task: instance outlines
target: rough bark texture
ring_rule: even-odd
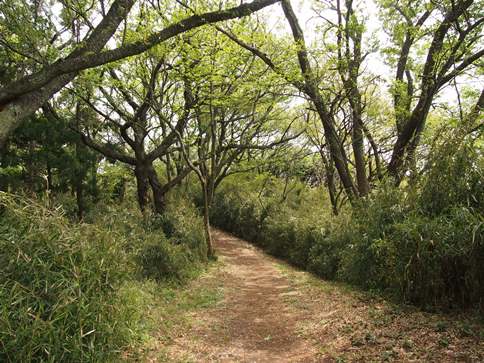
[[[215,251],[213,245],[213,240],[211,230],[209,214],[210,215],[211,198],[210,193],[208,186],[204,183],[203,190],[204,216],[203,215],[205,232],[207,247],[207,257],[211,258],[215,255]]]
[[[140,208],[142,212],[146,212],[146,208],[149,203],[149,197],[148,193],[149,189],[149,184],[148,173],[145,166],[141,164],[137,164],[135,168],[135,174],[137,186],[137,191],[138,203]]]
[[[339,215],[338,204],[338,198],[336,186],[335,182],[334,167],[333,163],[326,157],[325,152],[321,147],[319,151],[323,162],[325,171],[327,187],[330,198],[330,201],[332,206],[332,210],[334,215]]]
[[[370,188],[366,170],[366,161],[364,147],[362,100],[358,84],[359,72],[362,61],[361,49],[362,35],[362,31],[359,24],[353,9],[353,4],[352,0],[345,1],[346,11],[344,15],[341,9],[339,0],[337,1],[338,23],[338,71],[340,75],[351,110],[352,130],[351,136],[353,153],[355,162],[356,175],[356,179],[359,196],[364,196],[369,193]]]
[[[79,221],[83,221],[82,220],[84,216],[85,208],[83,188],[83,184],[81,179],[77,179],[75,182],[75,188],[77,208],[77,214]]]
[[[136,0],[116,0],[111,7],[109,11],[96,28],[84,42],[82,46],[73,51],[65,60],[60,60],[38,72],[16,81],[1,89],[0,90],[0,149],[4,145],[9,135],[19,126],[22,121],[33,113],[55,94],[77,76],[79,70],[72,69],[66,72],[56,72],[57,65],[62,63],[69,64],[75,59],[85,57],[97,53],[102,50],[107,42],[112,36],[133,5]]]

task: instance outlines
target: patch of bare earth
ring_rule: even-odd
[[[471,319],[424,313],[414,309],[394,306],[384,301],[350,289],[343,285],[322,281],[305,272],[294,269],[268,256],[248,243],[223,232],[215,231],[215,246],[223,263],[221,268],[214,269],[209,281],[223,287],[224,299],[213,307],[198,309],[190,313],[190,329],[173,338],[163,348],[167,351],[166,359],[176,362],[344,362],[350,361],[455,362],[477,362],[484,361],[483,325]]]

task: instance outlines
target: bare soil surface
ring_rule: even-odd
[[[163,358],[155,361],[190,362],[345,362],[351,361],[372,362],[390,361],[413,362],[484,362],[483,324],[474,318],[425,313],[409,307],[395,306],[381,299],[352,289],[344,285],[323,281],[306,272],[299,271],[267,255],[248,243],[223,232],[214,231],[215,244],[221,263],[210,271],[208,275],[194,282],[197,289],[222,290],[224,295],[217,304],[187,312],[190,323],[186,328],[176,330],[176,334],[162,344]]]

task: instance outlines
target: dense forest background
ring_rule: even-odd
[[[314,0],[302,3],[286,0],[221,1],[81,0],[1,0],[0,13],[0,361],[102,361],[137,343],[148,327],[142,313],[160,284],[177,284],[192,278],[217,256],[211,232],[212,225],[251,241],[273,254],[326,279],[340,280],[428,310],[484,310],[484,256],[483,53],[484,4],[481,0],[393,1]]]

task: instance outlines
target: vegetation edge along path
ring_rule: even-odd
[[[380,298],[350,288],[346,285],[320,280],[309,273],[295,269],[263,252],[247,242],[219,230],[214,230],[214,241],[221,260],[219,268],[212,268],[206,276],[194,283],[195,289],[223,290],[223,297],[217,302],[185,312],[189,317],[190,324],[160,345],[164,361],[179,362],[323,362],[364,360],[369,361],[411,361],[420,360],[436,362],[457,361],[483,361],[484,349],[482,325],[468,317],[426,313],[411,307],[393,305]]]

